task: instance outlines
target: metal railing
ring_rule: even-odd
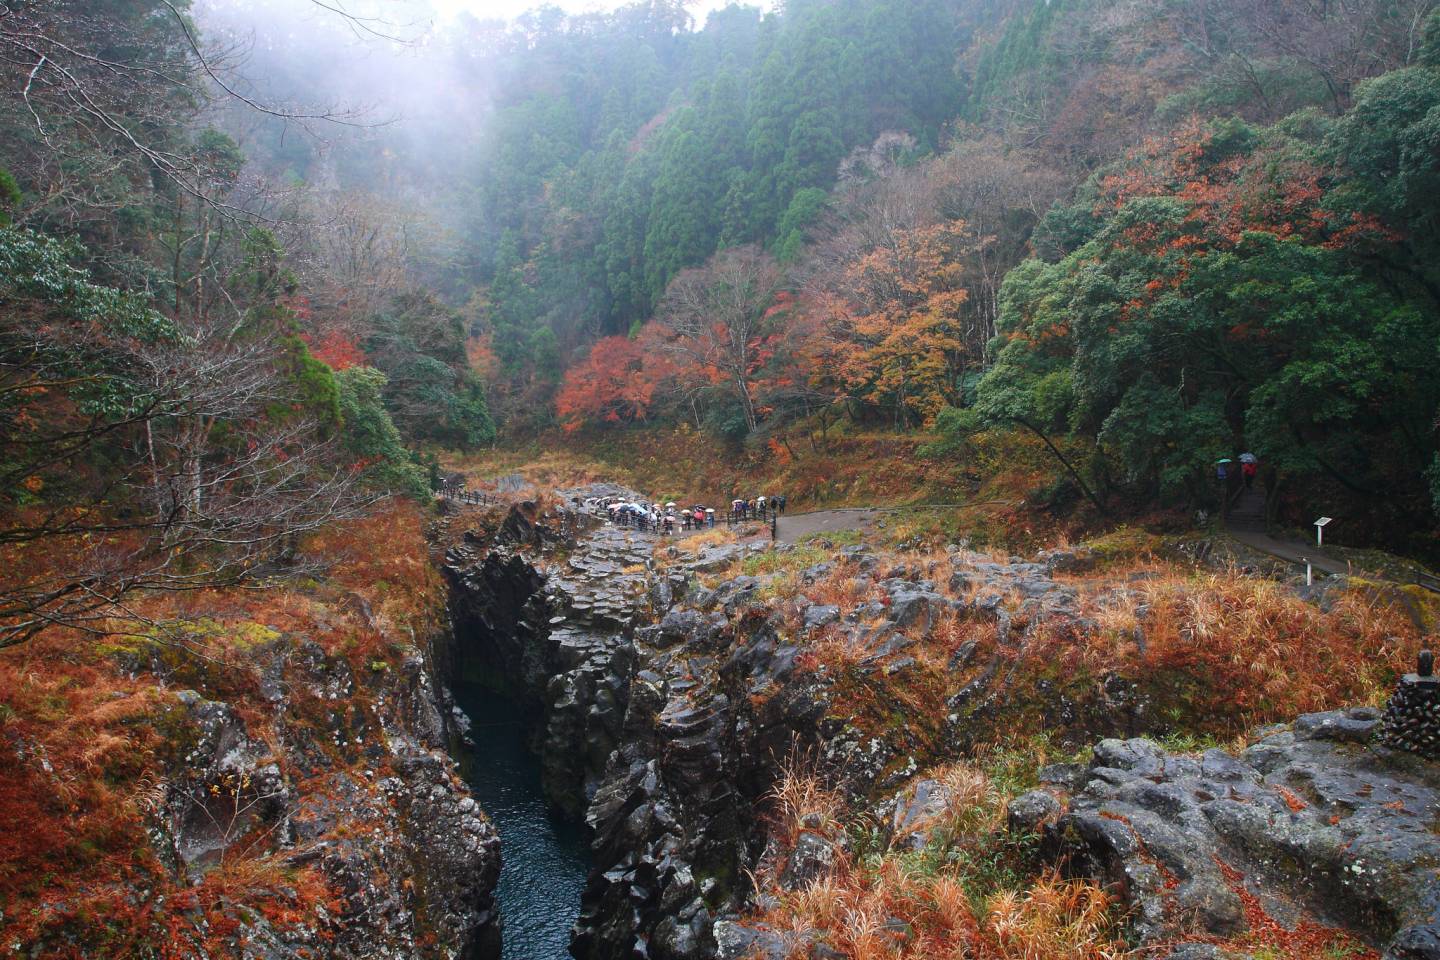
[[[437,498],[464,504],[483,506],[494,505],[501,502],[497,496],[480,491],[475,491],[454,487],[441,486],[434,491]]]

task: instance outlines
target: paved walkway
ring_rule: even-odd
[[[840,508],[780,516],[776,538],[781,541],[793,541],[818,533],[845,530],[868,530],[882,514],[908,510],[964,510],[1000,506],[1013,506],[1015,502],[1007,500],[990,500],[970,503],[927,503],[880,507]]]
[[[1237,541],[1255,550],[1295,564],[1301,568],[1307,558],[1315,570],[1332,575],[1349,575],[1351,565],[1327,555],[1322,549],[1315,546],[1293,541],[1281,541],[1262,533],[1233,529],[1228,532]]]
[[[878,508],[847,508],[792,515],[781,515],[777,525],[777,540],[785,542],[792,542],[815,534],[845,530],[865,530],[871,527],[881,512]]]

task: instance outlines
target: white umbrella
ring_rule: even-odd
[[[668,509],[672,509],[677,507],[677,503],[672,501],[673,502],[667,502],[666,507]]]
[[[1252,453],[1247,453],[1240,455],[1240,462],[1248,464],[1253,464],[1258,463],[1258,458]]]

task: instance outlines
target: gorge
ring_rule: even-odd
[[[549,0],[526,12],[524,0],[0,0],[0,960],[1440,960],[1440,341],[1440,0]]]
[[[571,948],[576,957],[702,960],[718,957],[848,956],[842,931],[772,925],[778,903],[828,879],[856,856],[929,855],[994,842],[949,826],[990,807],[1030,862],[1063,864],[1069,875],[1105,882],[1131,911],[1143,943],[1167,945],[1156,957],[1266,956],[1264,937],[1288,930],[1335,951],[1393,942],[1387,957],[1429,957],[1437,906],[1430,872],[1440,853],[1433,831],[1408,825],[1437,811],[1437,771],[1376,747],[1361,757],[1346,745],[1369,743],[1378,713],[1305,716],[1278,739],[1274,728],[1240,758],[1211,747],[1201,760],[1170,756],[1141,736],[1175,729],[1178,707],[1168,701],[1200,665],[1148,663],[1149,677],[1136,677],[1119,661],[1091,676],[1061,673],[1031,659],[1038,647],[1099,629],[1094,613],[1137,599],[1155,576],[1104,577],[1105,560],[1085,549],[1002,563],[951,544],[947,551],[769,543],[758,526],[753,539],[702,536],[673,545],[612,525],[579,509],[582,496],[616,492],[607,487],[565,491],[478,517],[446,554],[458,677],[488,677],[512,698],[483,707],[531,717],[530,736],[550,804],[573,819],[584,815],[593,861],[582,891],[530,851],[534,838],[519,824],[520,854],[504,868],[519,871],[525,890],[500,899],[521,921],[507,932],[507,956],[562,956],[528,925],[537,909],[556,918],[581,895]],[[1040,742],[1020,779],[1039,788],[1004,804],[971,794],[945,763],[980,753],[999,728],[1036,722]],[[896,950],[926,942],[934,919],[913,904],[880,939]],[[1167,834],[1163,823],[1183,809],[1211,827]],[[1045,753],[1078,755],[1099,740],[1088,763],[1039,764]],[[472,733],[480,763],[491,740],[479,723]],[[1209,801],[1228,794],[1233,812],[1211,813]],[[1371,863],[1374,876],[1344,872],[1351,863]],[[1107,828],[1126,823],[1135,840]]]

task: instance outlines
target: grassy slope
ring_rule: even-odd
[[[806,633],[791,601],[799,593],[847,613],[884,600],[884,591],[857,578],[855,566],[833,557],[835,543],[821,536],[781,553],[753,557],[709,576],[717,580],[739,573],[779,575],[759,596],[781,620],[783,635],[802,644],[801,668],[834,679],[833,701],[866,735],[884,738],[902,721],[916,755],[937,764],[916,775],[947,783],[958,799],[934,819],[931,841],[918,851],[889,846],[863,810],[855,810],[818,778],[799,767],[775,788],[771,821],[788,845],[805,829],[827,835],[844,849],[834,868],[810,888],[787,893],[775,872],[761,868],[756,878],[775,904],[754,920],[784,933],[818,932],[846,956],[860,958],[980,957],[1091,960],[1129,956],[1123,923],[1107,893],[1088,883],[1067,881],[1043,868],[1032,842],[1006,833],[1005,802],[1035,785],[1035,770],[1047,762],[1085,760],[1080,744],[1066,745],[1046,723],[1046,704],[1064,696],[1083,710],[1112,677],[1126,681],[1156,707],[1152,718],[1168,747],[1181,751],[1244,742],[1248,730],[1306,712],[1359,703],[1381,704],[1422,643],[1420,633],[1404,614],[1363,587],[1336,593],[1322,610],[1279,584],[1235,571],[1209,572],[1150,552],[1162,539],[1124,530],[1095,544],[1096,570],[1064,579],[1079,590],[1079,615],[1097,624],[1091,632],[1074,632],[1064,618],[1027,631],[1019,596],[1005,599],[1017,618],[1004,695],[989,705],[982,737],[960,760],[926,746],[936,738],[925,719],[943,716],[948,697],[974,677],[953,667],[956,652],[973,643],[981,653],[969,669],[977,672],[998,643],[994,622],[961,614],[942,616],[903,655],[914,664],[894,673],[864,668],[875,652],[837,628]],[[1219,945],[1258,957],[1318,960],[1377,956],[1344,932],[1307,921],[1295,927],[1275,923],[1252,896],[1246,902],[1249,930]],[[946,591],[955,559],[944,551],[877,548],[882,571],[903,563]],[[818,581],[801,583],[801,571],[824,559],[837,559],[835,570]]]
[[[787,495],[791,513],[838,507],[932,504],[973,504],[974,510],[912,511],[905,524],[935,536],[968,537],[973,543],[1002,545],[1008,549],[1030,549],[1095,529],[1099,518],[1073,501],[1051,511],[1045,501],[1056,480],[1056,463],[1039,443],[1019,434],[983,434],[963,454],[931,454],[925,449],[937,439],[930,434],[879,432],[849,433],[833,430],[827,438],[803,437],[746,448],[718,443],[683,425],[672,428],[616,430],[571,436],[556,432],[465,456],[442,455],[446,468],[464,472],[473,484],[517,474],[541,489],[595,481],[611,481],[631,486],[661,500],[724,504],[736,496]]]
[[[277,745],[297,724],[328,732],[336,705],[296,692],[284,719],[259,691],[260,649],[312,639],[330,656],[346,657],[360,683],[347,706],[361,711],[368,697],[385,695],[365,681],[397,666],[403,650],[396,640],[433,636],[444,610],[442,584],[427,555],[418,507],[393,502],[369,520],[325,532],[304,545],[305,554],[328,561],[327,576],[255,590],[212,590],[139,602],[144,616],[174,624],[165,641],[54,630],[22,646],[0,652],[0,823],[25,827],[0,829],[0,938],[5,944],[47,942],[47,957],[182,956],[203,945],[211,956],[225,955],[237,910],[260,910],[278,927],[315,920],[320,905],[336,906],[318,867],[286,865],[284,854],[262,835],[238,841],[198,886],[191,886],[158,855],[147,834],[191,732],[175,693],[189,688],[234,707],[252,739]],[[375,761],[337,751],[330,762],[374,770]],[[164,676],[133,666],[148,661],[163,664]],[[136,629],[116,621],[113,630]]]

